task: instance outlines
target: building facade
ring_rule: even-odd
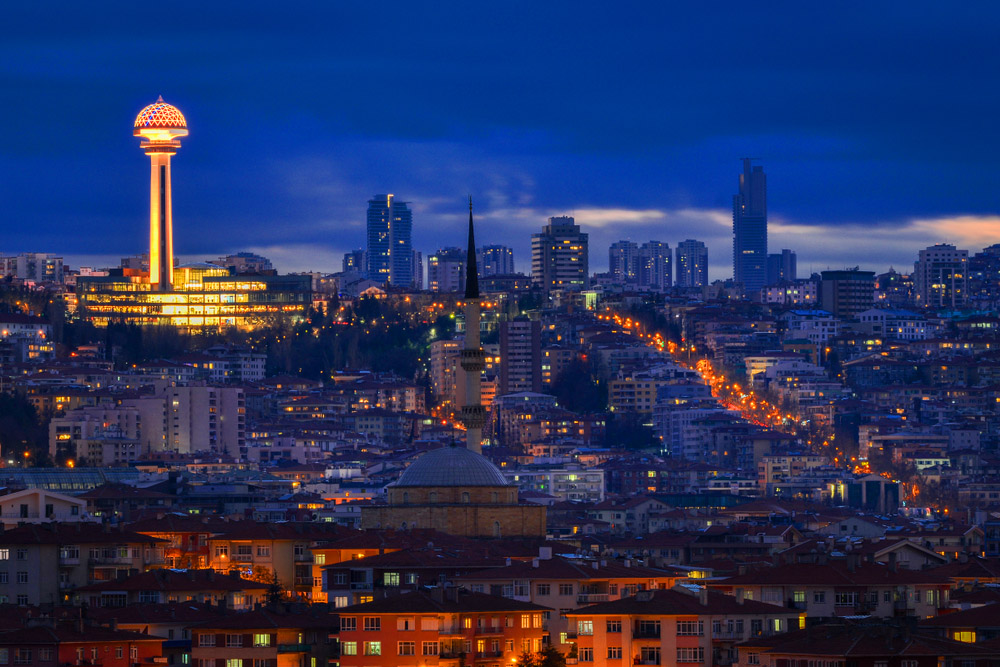
[[[968,277],[969,255],[968,250],[962,250],[948,244],[937,244],[918,252],[918,259],[915,263],[913,276],[917,305],[936,308],[954,308],[964,305],[968,296]]]
[[[676,259],[676,283],[678,287],[702,287],[708,283],[708,255],[707,248],[703,242],[689,239],[678,243],[675,251]]]
[[[565,216],[549,218],[549,224],[544,227],[542,233],[532,235],[532,278],[535,284],[540,285],[545,292],[562,290],[573,291],[585,290],[589,285],[589,234],[581,232],[573,217]]]
[[[414,259],[412,245],[412,212],[405,202],[396,201],[393,194],[378,194],[368,202],[367,217],[367,234],[366,273],[368,278],[380,284],[389,284],[401,287],[411,287],[414,275]]]
[[[762,166],[751,166],[751,158],[743,158],[743,171],[739,179],[739,190],[733,199],[733,222],[734,244],[733,256],[734,280],[743,286],[744,293],[755,294],[765,285],[767,278],[767,222],[766,177]]]

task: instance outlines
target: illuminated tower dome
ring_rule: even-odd
[[[165,103],[160,96],[155,103],[144,108],[136,117],[133,134],[143,139],[140,145],[151,160],[150,199],[150,233],[149,280],[154,289],[167,292],[172,289],[173,262],[171,184],[171,158],[180,146],[178,138],[188,135],[187,122],[177,107]]]

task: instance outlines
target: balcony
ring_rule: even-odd
[[[302,553],[300,554],[294,554],[294,561],[299,562],[313,562],[313,555],[310,553]]]
[[[231,562],[242,562],[247,563],[253,561],[253,554],[233,554],[231,558]]]
[[[356,590],[369,591],[373,589],[372,582],[350,582],[350,590],[354,591]]]
[[[713,632],[712,635],[712,639],[721,641],[728,640],[742,640],[746,634],[742,631],[735,631],[723,630],[725,631]]]
[[[499,658],[503,656],[503,651],[484,651],[476,654],[476,659],[492,659]]]
[[[277,644],[277,653],[308,653],[310,650],[310,644],[300,643],[298,644]]]
[[[314,578],[310,576],[295,576],[295,586],[308,587],[312,587],[314,584]]]
[[[659,639],[661,636],[661,630],[658,628],[636,628],[633,633],[633,638],[638,639]]]
[[[449,625],[451,626],[441,625],[438,630],[439,635],[448,636],[459,636],[464,634],[464,629],[459,625]]]
[[[577,598],[578,604],[591,604],[603,602],[607,602],[609,599],[609,594],[603,593],[585,593],[587,594],[580,593]]]
[[[67,557],[60,556],[57,563],[61,566],[74,566],[80,564],[80,558],[77,554],[77,556],[65,556]]]
[[[660,665],[660,659],[656,658],[649,657],[645,658],[639,657],[635,657],[633,663],[635,665]]]

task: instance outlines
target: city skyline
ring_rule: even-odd
[[[197,260],[246,249],[272,257],[279,270],[337,270],[343,253],[363,245],[364,203],[373,192],[394,192],[414,206],[414,248],[428,253],[462,232],[462,197],[479,193],[484,244],[507,243],[526,259],[530,234],[549,217],[573,215],[599,249],[618,239],[704,240],[710,251],[711,279],[725,278],[732,174],[741,154],[758,156],[771,176],[771,245],[796,249],[802,273],[857,264],[877,271],[910,266],[918,250],[943,241],[972,251],[993,242],[1000,221],[994,188],[997,139],[988,112],[996,92],[981,82],[997,70],[983,19],[927,5],[902,17],[887,9],[867,8],[864,22],[847,15],[807,22],[817,9],[791,6],[777,19],[734,7],[729,21],[713,22],[704,11],[646,8],[650,25],[678,26],[677,40],[635,40],[631,9],[607,16],[586,7],[570,13],[549,6],[533,22],[518,21],[519,8],[490,11],[467,8],[441,19],[401,6],[378,13],[363,9],[331,8],[310,20],[293,10],[261,29],[260,8],[251,6],[243,17],[199,7],[189,27],[166,28],[154,44],[133,37],[143,22],[142,11],[110,20],[73,9],[42,21],[31,7],[16,7],[6,25],[3,117],[12,137],[0,162],[9,176],[3,184],[9,251],[50,251],[67,257],[74,266],[133,254],[147,244],[141,223],[146,185],[133,173],[136,154],[120,131],[132,111],[160,93],[186,110],[199,138],[184,149],[184,173],[175,183],[177,255]],[[407,27],[410,39],[375,52],[369,48],[372,26]],[[251,56],[205,59],[250,39],[261,48]],[[401,90],[408,104],[386,106],[370,94],[385,87]],[[53,115],[69,100],[78,101],[73,118]],[[653,104],[635,104],[630,95],[640,84]],[[553,35],[546,27],[556,16],[570,29]],[[470,40],[489,26],[504,39]],[[45,182],[57,163],[62,178],[58,189]],[[962,98],[962,118],[941,103]],[[869,243],[850,247],[843,239],[864,233]],[[749,85],[759,94],[731,109]],[[611,130],[605,119],[615,114],[628,121]],[[245,160],[247,144],[256,146],[258,160]],[[502,44],[524,45],[508,59]],[[469,62],[453,64],[455,52],[469,53]],[[224,40],[211,31],[216,25],[228,27]],[[99,225],[107,235],[79,233]],[[794,26],[811,24],[808,39]],[[605,269],[600,253],[591,268]]]

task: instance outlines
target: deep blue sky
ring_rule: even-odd
[[[527,270],[529,236],[552,214],[575,213],[591,234],[591,266],[607,266],[606,244],[617,239],[677,241],[694,237],[709,243],[713,278],[731,275],[729,211],[742,155],[759,157],[768,174],[773,249],[789,246],[799,252],[800,271],[856,264],[878,269],[907,264],[928,243],[948,241],[973,250],[1000,240],[1000,122],[1000,58],[994,39],[1000,8],[996,3],[676,3],[650,2],[223,3],[200,2],[7,4],[0,28],[0,216],[0,252],[55,251],[81,262],[138,253],[147,245],[148,164],[130,130],[134,115],[159,94],[185,112],[191,131],[174,163],[175,244],[182,257],[206,258],[249,248],[269,254],[281,270],[338,270],[341,252],[362,245],[365,202],[374,193],[392,192],[415,207],[414,246],[426,252],[461,241],[465,195],[474,195],[482,224],[478,239],[514,245],[519,269]]]

